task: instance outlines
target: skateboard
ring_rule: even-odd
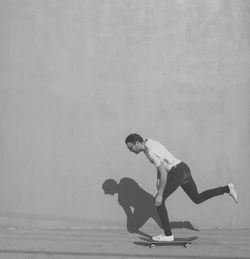
[[[135,244],[143,246],[149,246],[151,248],[155,248],[157,246],[170,246],[181,245],[185,247],[186,248],[190,248],[193,241],[197,239],[198,237],[196,236],[192,236],[194,237],[180,238],[175,238],[174,241],[167,242],[165,241],[155,241],[151,239],[141,238],[145,242],[135,242]]]
[[[186,248],[190,248],[191,246],[192,240],[186,239],[187,240],[182,239],[184,240],[175,239],[174,241],[153,241],[153,240],[149,242],[150,249],[151,248],[156,248],[154,247],[159,246],[176,245],[182,245]]]

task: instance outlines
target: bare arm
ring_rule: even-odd
[[[167,179],[167,172],[165,168],[163,163],[161,162],[160,166],[158,167],[157,168],[157,177],[159,181],[158,188],[158,192],[155,198],[155,204],[156,206],[160,206],[162,202],[162,196],[166,185]]]
[[[159,176],[159,185],[158,194],[162,195],[164,191],[166,185],[167,179],[167,172],[162,162],[161,164],[157,169],[157,173]]]
[[[156,185],[157,191],[159,189],[160,175],[158,168],[157,171],[157,178]]]

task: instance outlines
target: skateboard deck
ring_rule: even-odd
[[[155,241],[151,239],[147,239],[141,238],[147,242],[136,242],[137,245],[148,246],[151,248],[155,248],[157,246],[171,246],[180,245],[185,247],[186,248],[190,248],[193,241],[197,239],[196,235],[195,237],[181,238],[175,238],[174,241],[167,242],[165,241]]]
[[[150,249],[151,248],[155,248],[157,246],[166,246],[170,245],[168,246],[175,245],[181,245],[185,247],[186,248],[190,248],[192,241],[193,240],[180,240],[176,239],[173,241],[153,241],[153,240],[149,242]]]

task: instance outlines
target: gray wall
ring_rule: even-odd
[[[190,221],[195,227],[250,227],[249,188],[249,129],[249,71],[250,65],[249,52],[249,1],[219,0],[196,1],[192,0],[161,1],[107,0],[103,1],[91,0],[23,0],[1,1],[0,3],[0,148],[0,225],[25,225],[60,227],[126,226],[126,215],[117,200],[117,196],[104,195],[102,183],[109,178],[119,182],[124,177],[132,178],[145,192],[155,195],[155,169],[141,153],[138,157],[128,151],[123,141],[130,132],[137,132],[144,136],[159,140],[179,158],[189,164],[200,191],[234,181],[240,193],[240,202],[237,207],[227,194],[197,206],[192,203],[180,188],[167,202],[171,221]],[[156,226],[151,218],[145,226]]]

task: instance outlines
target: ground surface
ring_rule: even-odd
[[[250,229],[238,230],[221,230],[215,229],[195,231],[180,229],[174,230],[175,237],[198,237],[188,249],[181,246],[164,246],[151,249],[147,246],[140,245],[148,234],[159,234],[154,231],[146,231],[143,233],[130,233],[126,230],[116,229],[82,229],[68,230],[30,229],[0,228],[0,258],[7,259],[39,259],[54,259],[101,258],[176,258],[184,258],[188,259],[209,258],[217,259],[222,258],[250,258]]]

